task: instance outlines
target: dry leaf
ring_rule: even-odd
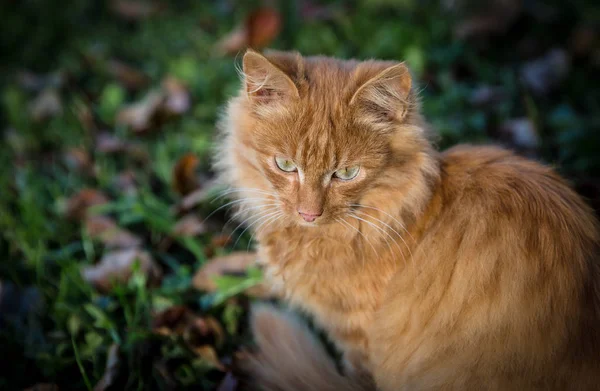
[[[194,214],[188,214],[180,219],[173,228],[172,233],[178,236],[195,236],[203,234],[207,232],[207,228],[205,224]]]
[[[470,0],[464,1],[465,0],[446,2],[449,7],[455,9],[459,15],[467,15],[455,26],[454,35],[461,39],[502,34],[508,30],[523,10],[523,0],[495,0],[491,1],[484,7],[472,7],[475,2],[470,3]]]
[[[61,100],[57,90],[53,88],[47,88],[40,93],[31,103],[29,107],[30,113],[34,121],[40,122],[58,115],[62,113],[63,109]]]
[[[118,60],[112,59],[107,62],[107,71],[129,90],[136,90],[145,87],[150,81],[149,77],[141,72],[130,66]]]
[[[243,24],[239,26],[220,40],[216,45],[217,51],[222,54],[235,54],[247,47],[259,49],[269,45],[277,36],[281,29],[282,22],[281,17],[277,11],[271,8],[262,8],[254,11],[247,16]]]
[[[140,246],[142,242],[141,239],[129,231],[118,226],[112,218],[104,216],[90,216],[85,219],[85,227],[88,234],[91,238],[99,241],[109,248],[128,248]]]
[[[49,383],[39,383],[31,387],[24,389],[24,391],[59,391],[59,387],[57,385]]]
[[[520,71],[521,78],[524,84],[537,94],[542,95],[549,92],[558,86],[567,75],[570,69],[570,60],[566,52],[562,49],[554,49],[542,57],[533,61],[524,64]]]
[[[149,253],[138,248],[133,248],[129,249],[122,249],[107,253],[101,258],[100,262],[93,266],[87,266],[82,269],[82,276],[84,280],[90,283],[100,291],[105,292],[110,290],[115,282],[119,282],[123,283],[128,281],[132,274],[132,269],[135,262],[139,261],[141,272],[148,277],[148,282],[153,283],[159,280],[161,275],[160,269],[155,263]]]
[[[102,205],[108,203],[109,199],[100,191],[93,189],[84,189],[72,196],[66,201],[65,214],[68,218],[76,220],[81,220],[86,217],[88,209],[93,206]]]
[[[173,187],[175,191],[184,196],[199,188],[198,180],[196,174],[196,169],[199,164],[199,160],[197,156],[191,153],[185,155],[181,158],[179,160],[174,167],[173,172]]]
[[[118,345],[113,343],[110,347],[108,351],[106,364],[105,371],[102,377],[99,381],[94,388],[94,391],[104,391],[112,385],[117,374],[120,365],[119,354],[119,349]]]
[[[152,126],[158,112],[165,98],[163,93],[160,91],[152,91],[142,101],[132,104],[121,110],[117,115],[116,122],[129,127],[135,132],[144,132],[149,130]]]
[[[163,109],[167,115],[177,115],[185,113],[191,106],[191,99],[187,89],[183,83],[173,77],[169,76],[162,83],[163,90],[165,93],[166,99],[163,105]]]
[[[216,352],[213,346],[209,345],[204,345],[196,347],[191,347],[191,350],[205,361],[210,364],[215,368],[221,371],[225,371],[226,370],[224,366],[220,361]]]

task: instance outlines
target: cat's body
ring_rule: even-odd
[[[373,377],[378,390],[427,390],[600,389],[600,270],[596,259],[599,238],[596,220],[580,199],[552,170],[493,147],[459,147],[442,154],[433,151],[417,107],[406,69],[398,64],[345,62],[322,58],[304,59],[296,55],[276,54],[267,59],[251,51],[244,59],[246,90],[230,104],[224,128],[226,134],[218,167],[241,201],[240,216],[254,219],[260,259],[273,286],[288,301],[310,313],[344,352],[350,378]],[[273,390],[358,388],[348,379],[316,379],[327,365],[322,357],[300,357],[312,342],[297,343],[298,357],[291,348],[293,337],[276,340],[275,323],[285,330],[285,318],[262,312],[274,325],[257,317],[254,328],[263,351],[250,367],[263,387]],[[324,363],[301,374],[301,361],[312,360]]]

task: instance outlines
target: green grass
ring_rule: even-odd
[[[210,178],[209,163],[215,122],[224,103],[239,87],[234,58],[215,55],[214,45],[260,2],[164,2],[165,8],[150,18],[130,22],[118,17],[106,6],[80,0],[59,6],[42,1],[12,2],[6,7],[7,32],[0,41],[9,55],[1,75],[0,212],[0,344],[5,361],[0,370],[0,389],[22,389],[41,382],[58,384],[61,390],[92,389],[104,375],[109,346],[118,345],[120,367],[113,381],[113,389],[215,389],[225,374],[210,359],[193,351],[186,336],[152,332],[156,312],[183,305],[199,316],[215,318],[224,331],[223,339],[208,341],[226,367],[240,346],[250,342],[245,323],[248,299],[242,292],[261,278],[254,270],[245,277],[227,276],[218,281],[218,291],[208,295],[192,289],[192,275],[207,259],[212,237],[220,232],[220,227],[195,237],[174,237],[170,246],[164,245],[179,217],[171,210],[182,198],[173,188],[173,167],[182,156],[190,153],[199,157],[198,174],[204,183]],[[574,56],[571,39],[574,29],[592,24],[599,13],[593,2],[551,2],[560,18],[544,19],[531,3],[509,31],[496,37],[479,36],[458,41],[451,32],[470,14],[464,10],[449,12],[433,2],[364,0],[325,2],[327,19],[311,19],[300,13],[302,1],[282,2],[283,30],[271,47],[344,57],[406,60],[422,88],[423,110],[440,136],[441,148],[460,142],[498,142],[500,125],[513,118],[527,118],[534,124],[541,141],[534,151],[539,159],[557,166],[587,197],[595,196],[600,168],[600,82],[597,50]],[[96,208],[93,212],[111,217],[122,227],[137,235],[165,274],[159,286],[150,285],[138,262],[130,280],[102,293],[81,278],[81,268],[92,265],[111,250],[85,230],[81,221],[65,217],[68,198],[85,188],[97,189],[110,198],[110,203]],[[116,114],[128,104],[138,101],[170,74],[186,85],[192,100],[190,109],[142,135],[116,122]],[[520,77],[521,66],[554,48],[565,48],[571,61],[570,70],[553,91],[539,95],[530,91]],[[26,70],[49,76],[45,86],[56,91],[62,103],[62,112],[40,121],[34,120],[29,107],[40,91],[23,84],[17,76]],[[119,59],[148,76],[147,86],[130,90],[108,71],[109,59]],[[138,149],[114,154],[98,151],[96,137],[103,132],[114,134]],[[473,94],[482,86],[502,86],[503,96],[497,104],[480,107],[473,103]],[[68,159],[68,151],[74,148],[90,157],[93,173]],[[126,193],[114,180],[126,170],[134,175],[136,192]],[[202,217],[221,204],[204,202],[194,209]],[[249,239],[245,235],[236,248],[246,250]],[[232,250],[217,247],[216,255]],[[88,112],[92,121],[82,120]]]

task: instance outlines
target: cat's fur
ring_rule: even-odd
[[[345,384],[345,388],[370,388],[353,381],[371,376],[380,390],[566,390],[600,389],[600,269],[597,261],[599,234],[592,212],[561,178],[550,169],[499,148],[460,146],[440,154],[432,147],[407,68],[402,64],[379,61],[358,62],[274,52],[265,57],[250,50],[243,59],[243,90],[229,104],[221,126],[223,139],[216,162],[222,180],[232,187],[239,217],[250,223],[258,242],[258,252],[270,282],[287,301],[311,314],[344,353],[347,375],[334,381],[330,370],[322,365],[300,365],[298,360],[325,362],[321,351],[311,355],[292,349],[311,339],[284,316],[265,310],[255,317],[254,329],[263,352],[249,365],[265,390],[322,389],[319,384]],[[335,170],[356,164],[362,166],[356,179],[345,182],[330,177]],[[302,173],[285,173],[276,167],[274,156],[283,156],[296,162]],[[307,224],[298,214],[298,209],[324,213],[313,223]],[[276,339],[295,332],[298,337]],[[278,331],[269,330],[270,321]],[[264,382],[269,377],[280,382]]]

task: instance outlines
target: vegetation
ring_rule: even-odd
[[[47,389],[146,390],[162,389],[239,390],[232,364],[241,347],[252,342],[245,325],[248,303],[256,298],[268,299],[260,288],[260,273],[241,258],[221,258],[233,250],[248,251],[251,238],[227,218],[226,207],[207,217],[226,202],[211,185],[210,155],[216,118],[222,106],[239,86],[236,64],[245,45],[344,57],[406,60],[422,88],[423,110],[437,132],[441,149],[459,142],[498,142],[556,166],[598,210],[600,159],[600,42],[597,31],[600,11],[594,1],[545,1],[492,0],[488,2],[392,0],[318,1],[167,1],[118,0],[106,2],[75,0],[60,3],[38,0],[8,2],[3,7],[5,32],[0,38],[5,59],[1,74],[0,153],[0,343],[4,360],[0,368],[0,389],[17,390],[44,383]],[[208,264],[216,277],[206,277]]]

